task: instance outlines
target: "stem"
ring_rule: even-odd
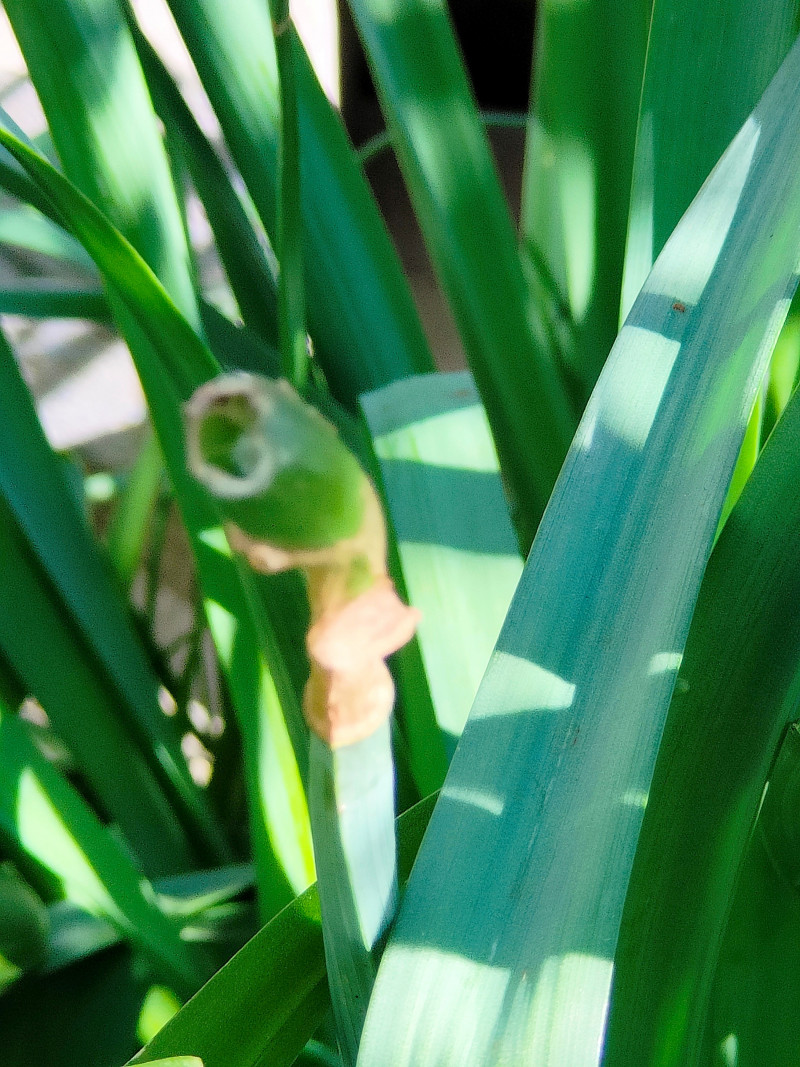
[[[389,723],[385,722],[372,735],[351,745],[333,750],[316,736],[311,739],[309,811],[315,852],[329,983],[343,1063],[348,1067],[355,1065],[360,1037],[375,976],[381,939],[394,915],[397,903],[397,870],[394,822],[394,772]]]
[[[394,685],[385,660],[412,637],[419,614],[399,601],[387,571],[387,536],[382,512],[373,486],[331,426],[286,384],[239,374],[202,385],[187,407],[189,460],[194,473],[218,499],[232,545],[242,551],[257,570],[272,572],[299,567],[306,579],[311,617],[306,641],[311,667],[302,707],[311,733],[309,782],[310,817],[318,875],[328,973],[343,1061],[353,1067],[376,970],[375,951],[395,911],[397,896],[394,781],[390,718],[394,702]]]

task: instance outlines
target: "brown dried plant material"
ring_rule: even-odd
[[[306,577],[312,618],[306,641],[311,663],[311,673],[304,693],[303,710],[310,729],[333,748],[349,745],[370,735],[392,712],[395,694],[393,680],[384,660],[410,640],[421,615],[401,601],[387,572],[385,524],[375,490],[365,475],[363,488],[365,505],[362,524],[355,536],[322,550],[292,552],[250,538],[234,525],[227,526],[231,546],[244,554],[253,569],[268,573],[299,567]]]

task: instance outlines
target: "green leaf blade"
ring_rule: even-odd
[[[186,768],[176,733],[161,711],[158,702],[159,681],[148,662],[110,574],[91,535],[73,502],[59,465],[46,440],[36,416],[33,401],[21,377],[13,354],[0,332],[0,456],[0,493],[26,536],[33,552],[61,597],[71,621],[89,646],[84,657],[108,678],[121,723],[119,730],[138,750],[155,781],[159,782],[179,824],[210,860],[225,857],[226,846]]]
[[[0,708],[0,769],[2,773],[0,795],[0,836],[18,863],[32,864],[38,872],[49,872],[60,883],[66,898],[96,915],[109,920],[124,936],[140,946],[167,981],[174,982],[186,994],[202,980],[201,956],[181,940],[179,930],[157,907],[151,887],[134,865],[128,853],[100,822],[82,798],[43,757],[28,736],[24,722]]]
[[[800,394],[795,393],[764,449],[716,545],[705,574],[659,754],[624,913],[618,953],[619,969],[610,1019],[607,1067],[655,1062],[666,1048],[681,1063],[695,1063],[701,1049],[719,949],[736,890],[737,878],[782,733],[797,714],[799,691],[800,630],[795,608],[800,582],[794,538],[800,518],[800,499],[796,475],[800,454]]]
[[[395,782],[390,726],[387,721],[368,737],[334,750],[314,735],[311,739],[309,799],[329,986],[341,1056],[345,1067],[355,1067],[360,1037],[373,986],[382,939],[394,915],[398,898],[394,800]]]
[[[365,1028],[358,1064],[475,1065],[506,1057],[509,1062],[599,1063],[621,914],[656,753],[695,598],[755,392],[797,283],[800,182],[794,162],[800,152],[800,45],[795,48],[666,246],[636,303],[598,383],[546,513],[491,665],[474,705],[383,959]]]
[[[66,172],[93,202],[104,209],[151,266],[195,326],[200,321],[189,268],[185,236],[170,173],[147,88],[119,6],[106,0],[10,1],[5,7],[48,119],[50,132]]]
[[[1,126],[0,139],[69,220],[71,231],[78,237],[110,280],[131,345],[166,464],[192,540],[209,624],[243,729],[248,788],[253,799],[250,814],[263,910],[269,916],[312,880],[313,864],[305,801],[297,760],[302,761],[302,727],[293,753],[285,722],[301,722],[297,699],[278,655],[265,660],[265,649],[275,653],[275,643],[269,639],[269,626],[258,621],[254,585],[227,545],[220,516],[187,471],[180,403],[200,384],[220,371],[216,359],[184,318],[146,263],[102,213],[47,161]]]
[[[194,185],[207,213],[219,254],[245,324],[268,342],[277,344],[277,305],[275,280],[246,212],[231,184],[225,168],[185,102],[178,87],[145,36],[134,22],[130,28],[157,110],[166,124],[177,132],[181,150]]]
[[[435,712],[435,722],[427,712],[425,701],[404,700],[405,724],[416,779],[420,788],[443,774],[452,753],[489,660],[522,569],[516,536],[508,513],[491,433],[470,372],[412,377],[361,397],[361,403],[373,440],[381,483],[398,551],[402,582],[410,602],[423,613],[416,633],[423,663],[422,680],[407,679],[410,693],[419,685],[429,686]],[[402,692],[405,669],[412,669],[401,657],[398,663]]]
[[[432,359],[402,270],[346,133],[322,91],[299,39],[292,33],[300,136],[302,205],[309,326],[316,353],[334,395],[343,404],[354,410],[358,394],[406,375],[433,370]],[[277,214],[276,183],[280,111],[273,33],[267,5],[257,0],[170,0],[169,6],[185,40],[222,127],[228,145],[271,240],[275,239]]]
[[[621,318],[625,317],[664,244],[725,148],[757,101],[793,43],[800,4],[795,0],[779,0],[757,10],[746,0],[733,0],[721,6],[684,0],[657,0],[654,6],[640,110],[630,201],[630,212],[624,270]],[[697,108],[698,100],[714,100],[714,106]]]
[[[129,1064],[147,1064],[165,1056],[193,1054],[203,1057],[204,1067],[289,1067],[317,1028],[330,1004],[326,983],[321,920],[316,886],[312,886],[285,908],[228,962]],[[398,872],[401,882],[407,879],[436,799],[431,795],[400,816],[396,823],[398,842]]]
[[[529,282],[540,313],[556,337],[562,336],[559,355],[580,385],[582,403],[589,396],[619,329],[618,313],[626,238],[635,136],[652,0],[627,0],[610,5],[601,0],[575,4],[546,0],[537,12],[536,35],[520,223]],[[558,316],[568,310],[568,330],[558,330]]]
[[[119,717],[119,701],[81,638],[73,620],[65,613],[62,602],[43,573],[5,503],[0,501],[0,541],[4,562],[0,579],[0,644],[17,677],[48,711],[58,733],[66,742],[109,813],[116,820],[148,873],[170,873],[192,864],[192,852],[185,833],[153,772],[152,766]],[[31,640],[30,634],[37,634],[41,645]]]
[[[351,0],[350,6],[362,38],[409,192],[435,268],[456,320],[491,425],[502,466],[516,507],[524,541],[532,538],[574,432],[575,422],[565,389],[541,330],[529,312],[524,276],[509,212],[443,2]]]

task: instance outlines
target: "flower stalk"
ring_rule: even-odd
[[[374,487],[333,428],[317,411],[304,403],[288,383],[240,373],[215,379],[198,389],[186,408],[189,469],[216,499],[225,520],[228,539],[254,569],[268,574],[298,567],[306,578],[311,620],[306,641],[311,666],[302,708],[310,731],[309,806],[319,887],[328,973],[343,1062],[354,1065],[382,939],[394,915],[397,899],[394,774],[389,723],[396,690],[385,659],[413,636],[420,613],[401,602],[388,575],[386,526]]]

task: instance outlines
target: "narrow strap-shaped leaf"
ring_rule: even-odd
[[[428,772],[418,765],[427,763],[435,774],[442,741],[449,761],[488,662],[523,567],[502,488],[495,451],[481,402],[468,371],[445,375],[418,376],[363,396],[361,400],[379,463],[380,477],[399,554],[404,585],[412,604],[422,611],[418,639],[442,738],[433,733],[435,724],[412,720],[405,723],[417,776],[425,781]],[[417,712],[406,706],[407,717]]]
[[[629,316],[594,392],[537,536],[495,653],[468,720],[383,958],[362,1039],[359,1065],[481,1065],[491,1060],[564,1066],[599,1064],[621,915],[660,737],[700,582],[752,402],[796,285],[800,227],[800,48],[797,44],[666,245]]]
[[[187,916],[196,915],[205,909],[230,900],[254,886],[255,874],[251,863],[239,863],[220,868],[197,871],[158,880],[154,885],[161,908],[168,914]]]
[[[163,461],[156,437],[152,433],[142,446],[135,463],[129,474],[106,532],[106,543],[110,559],[124,588],[129,588],[135,574],[151,529],[150,521],[163,479]]]
[[[259,934],[244,946],[130,1062],[134,1064],[151,1063],[172,1054],[194,1054],[202,1058],[205,1067],[253,1067],[262,1062],[290,1065],[321,1021],[328,1004],[318,900],[313,886],[279,913]]]
[[[350,5],[367,53],[401,167],[435,268],[454,314],[491,425],[504,474],[517,507],[524,541],[532,539],[576,426],[564,389],[543,334],[531,318],[517,243],[484,130],[467,81],[444,0],[351,0]]]
[[[277,326],[273,343],[266,342],[246,326],[237,326],[214,306],[202,301],[201,306],[205,332],[210,346],[222,368],[226,370],[242,370],[253,373],[258,373],[272,377],[280,377],[281,372],[280,357],[278,349]]]
[[[0,647],[0,701],[10,709],[14,710],[18,709],[25,697],[25,688]]]
[[[24,169],[5,147],[0,147],[0,185],[9,193],[16,197],[22,202],[36,208],[47,217],[60,224],[61,220],[55,216],[55,212],[51,203],[26,173]],[[22,140],[26,140],[24,133],[3,109],[2,108],[3,123]]]
[[[81,288],[45,278],[28,278],[21,284],[5,284],[0,290],[0,313],[18,315],[33,318],[78,318],[107,323],[111,318],[105,293],[101,286],[95,283],[89,283]]]
[[[766,87],[794,40],[799,0],[777,0],[758,8],[746,0],[726,0],[725,4],[690,0],[655,0],[639,115],[624,271],[621,315],[624,319],[668,237],[718,159]]]
[[[198,790],[189,777],[174,725],[161,713],[158,700],[159,680],[152,671],[116,588],[64,480],[62,470],[48,444],[10,348],[0,332],[0,492],[61,597],[70,616],[96,657],[95,670],[102,669],[115,693],[121,732],[137,747],[155,780],[160,783],[179,821],[201,852],[205,849],[209,860],[226,857],[226,846]]]
[[[325,97],[297,36],[292,29],[300,132],[302,193],[308,316],[316,354],[336,399],[354,411],[358,394],[412,373],[429,372],[434,368],[406,280],[354,152],[339,119]],[[270,237],[275,238],[277,154],[280,107],[272,28],[267,4],[261,0],[171,0],[170,6],[221,124],[228,146]]]
[[[197,925],[206,933],[215,926],[217,905],[227,902],[254,885],[255,873],[251,864],[237,864],[208,871],[194,871],[153,881],[151,885],[160,911],[181,922],[181,936],[186,942],[197,936]],[[67,899],[62,899],[48,906],[49,928],[43,969],[47,974],[62,969],[77,961],[118,943],[123,939],[124,931]]]
[[[49,928],[48,910],[39,896],[10,863],[4,861],[0,866],[0,993],[9,985],[27,971],[39,968],[46,957]]]
[[[107,920],[91,914],[79,906],[65,899],[51,904],[48,909],[49,929],[47,957],[43,968],[48,972],[56,971],[106,948],[119,943],[122,939],[121,931]]]
[[[308,377],[308,356],[306,342],[303,246],[304,242],[302,211],[301,162],[298,120],[297,73],[289,0],[268,0],[272,19],[276,64],[280,89],[279,172],[277,194],[277,219],[275,249],[279,264],[279,328],[284,375],[298,390],[306,385]]]
[[[107,919],[143,949],[168,981],[174,981],[182,991],[189,992],[202,979],[201,956],[180,940],[179,926],[166,918],[157,907],[152,889],[117,841],[101,824],[79,795],[42,756],[27,735],[25,724],[5,710],[0,712],[0,833],[12,855],[52,874],[62,886],[66,897],[91,913]]]
[[[185,236],[167,160],[148,92],[129,32],[116,0],[10,0],[5,7],[48,119],[50,133],[66,172],[92,201],[106,209],[115,224],[146,259],[192,324],[199,327],[199,314],[188,265]]]
[[[80,244],[60,227],[55,225],[38,211],[27,205],[5,210],[0,215],[0,241],[14,247],[59,259],[71,265],[95,274],[94,263]]]
[[[56,733],[64,739],[110,817],[116,821],[148,874],[165,874],[188,868],[197,859],[155,773],[154,768],[120,714],[121,700],[80,635],[76,625],[37,562],[5,502],[0,499],[0,545],[4,565],[0,569],[0,647],[26,690],[37,698],[50,715]]]
[[[725,1067],[785,1067],[796,1060],[798,1037],[797,1018],[800,1011],[800,893],[774,865],[757,827],[745,856],[720,953],[707,1028],[698,1063],[703,1065],[713,1063]]]
[[[721,5],[680,0],[655,0],[639,118],[620,313],[624,317],[667,238],[745,116],[751,110],[787,52],[795,36],[800,4],[797,0],[779,0],[763,12],[740,0]],[[753,429],[744,443],[721,522],[726,518],[758,456],[760,415],[753,413]],[[696,107],[697,100],[714,101],[714,106]],[[690,50],[694,60],[689,65],[682,60]]]
[[[7,10],[48,121],[48,128],[67,176],[105,213],[148,263],[191,325],[198,331],[202,329],[186,234],[168,160],[151,99],[124,16],[116,0],[57,0],[53,2],[9,3]],[[150,352],[135,353],[136,345],[150,346],[141,333],[125,326],[125,312],[111,295],[111,304],[125,341],[137,360],[152,358]],[[126,516],[132,539],[141,539],[148,511],[128,509]]]
[[[302,763],[303,735],[295,695],[279,657],[271,656],[269,668],[262,650],[276,651],[275,641],[270,640],[268,622],[262,623],[255,612],[255,591],[243,568],[233,557],[218,514],[186,470],[180,406],[195,386],[218,372],[218,362],[177,309],[146,263],[93,204],[42,158],[2,127],[0,141],[16,155],[44,189],[110,281],[117,299],[125,301],[127,333],[138,327],[150,345],[131,345],[166,463],[193,545],[209,624],[242,726],[248,787],[252,800],[250,811],[263,909],[270,914],[311,880],[313,865],[304,794],[296,761],[283,716],[296,726],[292,737]]]
[[[759,458],[752,475],[717,542],[704,577],[661,746],[628,893],[618,949],[618,969],[608,1037],[607,1067],[656,1063],[665,1046],[673,1050],[676,1062],[694,1064],[700,1053],[719,946],[734,896],[738,873],[782,734],[796,714],[800,697],[800,619],[797,608],[800,573],[796,541],[800,515],[800,493],[796,474],[800,460],[800,394],[795,393]]]
[[[757,395],[750,417],[719,521],[718,530],[723,527],[739,497],[745,484],[750,476],[759,454],[762,443],[762,433],[764,410],[764,395],[766,391],[769,374],[769,370]]]
[[[218,371],[218,363],[183,316],[145,261],[95,205],[44,159],[5,128],[0,128],[0,142],[13,153],[43,190],[58,214],[69,219],[70,231],[89,249],[100,271],[113,280],[115,288],[154,346],[158,344],[165,368],[182,394],[189,395],[195,386]],[[162,339],[172,336],[180,348],[166,345]]]
[[[535,49],[521,211],[522,247],[533,293],[543,315],[565,309],[569,317],[560,354],[579,383],[584,403],[616,338],[636,129],[652,0],[592,0],[574,5],[547,0],[537,7]],[[558,337],[557,322],[551,328]]]
[[[313,834],[329,987],[342,1059],[346,1067],[355,1067],[362,1028],[376,974],[380,943],[397,908],[397,867],[395,841],[394,769],[389,722],[385,722],[369,737],[334,750],[314,735],[311,739],[309,783],[309,807]]]
[[[146,84],[124,19],[116,0],[58,0],[52,3],[11,3],[6,8],[48,120],[49,131],[67,174],[95,204],[103,208],[156,273],[190,322],[199,329],[200,318],[191,274],[185,234],[166,155]],[[151,754],[161,752],[171,761],[184,803],[212,848],[208,855],[221,859],[226,855],[225,845],[183,763],[176,744],[157,743],[166,733],[151,681],[139,687],[139,703],[156,710],[149,718],[153,729],[149,745]],[[83,573],[77,576],[68,599],[77,603],[79,621],[86,621],[80,610],[92,596],[92,584]],[[105,659],[112,674],[121,672],[132,659],[123,642],[118,657]],[[130,348],[148,342],[121,324]],[[93,634],[114,641],[115,627],[95,625]],[[128,510],[126,518],[133,535],[132,520],[147,514]],[[68,581],[69,569],[60,573]]]
[[[130,1063],[145,1064],[164,1056],[192,1053],[201,1056],[205,1067],[289,1067],[317,1028],[330,1004],[327,991],[320,914],[316,886],[312,887],[286,907],[228,962]],[[401,881],[407,879],[436,798],[431,795],[397,819],[398,851],[398,870]]]
[[[769,376],[766,383],[762,424],[762,441],[766,440],[781,414],[787,406],[797,382],[800,371],[800,302],[796,293],[785,324],[778,339],[771,363]]]
[[[151,1061],[154,1067],[204,1067],[203,1061],[196,1057],[192,1056],[179,1056]]]
[[[185,102],[178,87],[143,33],[131,18],[131,30],[157,111],[179,139],[189,174],[204,207],[214,234],[216,246],[245,324],[268,342],[277,344],[277,303],[275,282],[258,239],[222,163]]]

